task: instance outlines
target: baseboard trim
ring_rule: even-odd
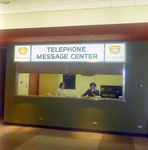
[[[118,135],[129,136],[140,137],[144,137],[148,138],[148,134],[136,133],[125,132],[111,131],[104,131],[100,130],[86,129],[77,128],[63,127],[54,126],[40,125],[24,124],[16,123],[4,122],[5,125],[11,125],[20,126],[29,127],[44,128],[52,129],[61,130],[73,131],[88,132],[93,132],[97,133],[110,134]]]

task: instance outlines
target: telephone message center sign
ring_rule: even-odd
[[[117,43],[115,44],[77,44],[57,45],[16,45],[14,49],[14,61],[17,62],[23,61],[40,62],[58,62],[62,61],[67,62],[112,62],[125,62],[125,43]]]

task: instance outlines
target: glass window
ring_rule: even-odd
[[[110,97],[114,97],[116,93],[118,93],[118,97],[123,95],[121,94],[123,94],[120,90],[123,86],[124,76],[122,75],[105,75],[99,74],[91,75],[75,74],[75,87],[74,89],[70,89],[66,88],[63,90],[67,93],[64,95],[69,97],[75,94],[76,95],[79,97],[87,91],[87,89],[90,89],[89,84],[92,82],[96,83],[96,89],[99,90],[100,95],[101,97],[101,92],[104,92],[104,94],[107,98],[107,93],[109,92]],[[44,74],[26,73],[19,73],[18,76],[18,86],[17,95],[35,95],[44,96],[50,93],[51,96],[55,96],[56,90],[59,89],[59,86],[62,81],[63,83],[63,74]],[[114,87],[115,91],[116,92],[110,91],[102,91],[104,90],[103,87],[105,86]],[[120,87],[119,89],[117,88]]]

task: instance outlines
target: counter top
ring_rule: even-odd
[[[80,100],[84,100],[99,101],[107,101],[122,102],[126,102],[126,100],[124,100],[116,98],[102,98],[88,97],[90,98],[84,97],[77,97],[79,98],[73,97],[67,97],[69,96],[63,97],[50,96],[46,96],[32,95],[14,95],[14,97],[19,97],[17,98],[22,97],[26,98],[24,97],[28,98],[26,97],[36,98],[47,98],[45,99],[49,98],[49,99],[51,98],[54,99],[52,98],[57,99],[69,99]]]

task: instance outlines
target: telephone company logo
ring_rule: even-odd
[[[30,52],[31,46],[29,45],[16,45],[15,48],[14,55],[14,59],[15,57],[14,61],[30,61]]]
[[[28,48],[26,47],[20,47],[18,50],[20,55],[26,55]]]
[[[105,47],[105,61],[118,61],[125,62],[125,43],[114,43],[116,44],[109,43],[111,44],[106,44]]]
[[[119,46],[110,46],[109,49],[111,54],[119,54],[121,47]]]

